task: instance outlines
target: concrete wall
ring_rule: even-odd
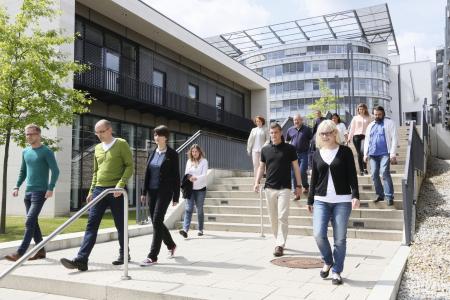
[[[435,127],[429,127],[430,131],[431,155],[438,158],[445,159],[450,159],[450,131],[449,131],[442,127],[442,124],[436,124]]]

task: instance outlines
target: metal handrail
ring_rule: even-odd
[[[25,254],[11,266],[6,270],[0,274],[0,280],[24,263],[27,260],[38,251],[41,249],[57,235],[82,215],[86,211],[95,205],[108,194],[116,192],[122,192],[124,199],[124,275],[120,278],[124,280],[128,280],[132,278],[128,274],[128,260],[126,255],[125,257],[125,251],[128,251],[128,194],[126,190],[122,188],[108,188],[101,193],[95,198],[82,208],[75,214],[61,225],[49,235],[39,243],[32,248],[29,252]]]

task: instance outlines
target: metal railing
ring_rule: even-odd
[[[418,171],[425,175],[426,169],[427,152],[426,150],[428,138],[428,132],[423,132],[424,134],[421,139],[414,121],[409,124],[409,130],[408,145],[406,154],[405,169],[404,175],[402,179],[403,210],[404,218],[404,230],[405,244],[410,245],[413,239],[415,230],[415,217],[416,213],[415,211],[417,200],[418,189],[420,188],[416,173]],[[424,119],[425,124],[422,124],[422,130],[426,127],[427,129],[426,119]]]
[[[33,255],[47,244],[57,235],[77,219],[85,212],[95,205],[108,194],[116,192],[122,192],[124,199],[124,272],[121,279],[126,280],[132,279],[128,274],[128,260],[125,251],[128,251],[128,195],[125,189],[119,188],[110,188],[105,190],[101,193],[95,198],[82,208],[75,214],[61,225],[49,235],[39,243],[36,245],[28,252],[2,273],[0,275],[0,280],[20,266]]]
[[[254,123],[249,119],[223,110],[211,105],[171,92],[164,88],[156,86],[146,82],[140,81],[128,75],[95,65],[88,62],[84,62],[89,65],[89,70],[84,73],[76,74],[74,78],[74,83],[84,87],[92,88],[151,105],[157,106],[163,109],[168,110],[195,117],[200,119],[238,129],[242,131],[250,131]]]
[[[179,155],[180,174],[183,175],[185,171],[185,167],[188,159],[187,154],[191,145],[198,144],[203,150],[208,161],[208,168],[245,171],[252,171],[253,169],[252,163],[249,157],[246,149],[248,141],[199,130],[182,145],[176,150]]]

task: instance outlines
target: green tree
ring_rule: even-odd
[[[18,14],[11,18],[4,7],[0,7],[0,145],[4,145],[3,177],[2,184],[2,200],[0,220],[0,233],[5,233],[7,175],[10,143],[13,142],[22,147],[25,145],[24,128],[28,123],[34,123],[44,128],[51,126],[70,125],[73,120],[74,113],[85,113],[92,99],[85,93],[69,87],[67,83],[75,74],[85,70],[84,66],[68,58],[66,54],[62,52],[61,46],[74,43],[74,33],[67,37],[61,30],[44,29],[39,25],[52,20],[60,13],[54,7],[53,0],[23,0]],[[44,137],[44,142],[51,146],[56,144],[57,140]]]
[[[327,85],[321,78],[319,81],[319,87],[321,95],[321,98],[316,101],[311,105],[309,107],[310,110],[314,110],[315,111],[320,110],[324,116],[328,111],[336,111],[337,105],[337,97],[333,94],[331,90]],[[316,114],[312,113],[307,116],[309,120],[310,119],[314,119]]]

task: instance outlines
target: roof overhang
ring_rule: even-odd
[[[261,49],[282,45],[310,41],[336,39],[361,40],[373,44],[387,42],[389,54],[399,55],[398,47],[389,11],[387,4],[372,6],[354,10],[349,10],[325,15],[286,22],[224,34],[205,39],[218,49],[231,57],[236,58],[246,53]]]
[[[254,90],[267,89],[270,83],[264,78],[220,51],[201,38],[165,16],[140,0],[136,1],[122,0],[75,0],[81,4],[104,15],[141,35],[150,39],[194,62],[205,68],[213,71],[226,79],[238,84],[247,89]]]

